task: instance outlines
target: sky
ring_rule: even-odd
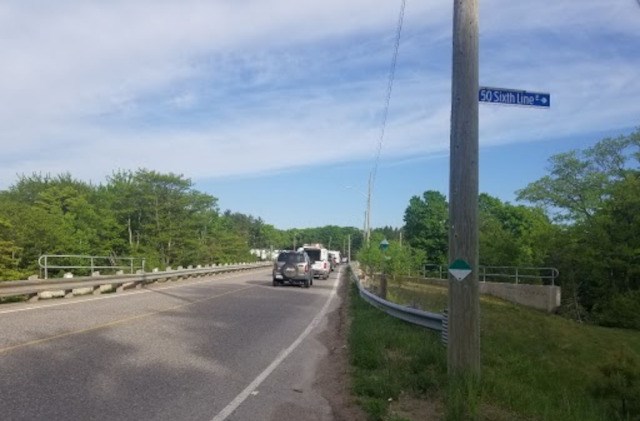
[[[385,104],[401,0],[307,0],[133,0],[87,1],[3,0],[0,11],[0,189],[10,188],[20,175],[69,173],[77,179],[99,184],[115,171],[145,169],[182,175],[192,180],[195,189],[216,196],[220,209],[254,215],[281,229],[331,225],[363,227],[369,173],[376,167],[372,193],[371,226],[402,226],[404,212],[411,197],[433,189],[448,195],[453,1],[407,0],[387,121],[382,137]],[[591,146],[603,138],[629,134],[640,126],[640,2],[636,0],[538,0],[534,2],[507,0],[480,0],[480,85],[551,93],[550,110],[480,103],[480,191],[515,204],[517,190],[547,174],[550,155]]]

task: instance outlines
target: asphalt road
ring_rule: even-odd
[[[294,419],[302,412],[308,420],[332,420],[331,408],[313,387],[317,364],[327,351],[317,339],[326,322],[326,314],[336,306],[337,271],[329,280],[315,280],[312,288],[272,287],[270,269],[166,283],[144,289],[122,293],[0,306],[0,417],[4,420],[202,420],[208,421]]]

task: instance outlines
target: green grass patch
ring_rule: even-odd
[[[481,325],[483,390],[486,399],[527,417],[546,420],[592,420],[639,419],[640,413],[634,418],[627,418],[611,408],[611,402],[599,398],[594,390],[607,381],[601,369],[609,364],[616,364],[620,354],[627,355],[633,360],[640,360],[640,332],[628,330],[611,329],[576,323],[566,319],[507,303],[498,299],[482,298],[481,303],[482,320]],[[635,399],[640,400],[640,378],[630,386],[638,391]]]
[[[390,404],[399,399],[401,395],[418,396],[438,395],[446,380],[446,356],[438,333],[418,328],[386,315],[360,298],[355,287],[351,292],[350,309],[353,317],[349,339],[351,364],[354,368],[353,389],[360,403],[373,420],[386,420]]]
[[[415,413],[399,417],[394,411],[405,400],[424,400],[440,406],[442,410],[429,414],[429,419],[530,420],[578,420],[583,421],[640,420],[640,332],[584,325],[562,318],[508,303],[491,297],[481,297],[481,330],[482,372],[480,382],[463,379],[448,379],[446,372],[446,349],[440,344],[440,334],[392,318],[361,299],[355,287],[351,290],[350,306],[352,321],[349,341],[353,371],[353,392],[372,420],[425,419],[425,414]],[[414,288],[410,293],[414,300],[423,295],[429,311],[436,311],[443,302],[442,289],[429,286],[420,291]],[[397,292],[390,288],[390,294],[397,298]]]
[[[18,296],[0,297],[0,304],[11,303],[13,303],[27,301],[29,297],[22,295]]]
[[[415,279],[398,279],[389,282],[388,287],[388,300],[400,304],[427,311],[441,313],[447,307],[448,297],[447,288],[437,284],[433,284]]]

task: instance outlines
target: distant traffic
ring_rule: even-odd
[[[302,286],[308,288],[313,285],[313,279],[316,278],[325,280],[329,278],[331,272],[342,262],[341,253],[335,250],[329,250],[319,243],[313,244],[305,244],[296,250],[289,250],[279,251],[277,256],[274,261],[273,270],[273,286],[277,286],[285,284]]]

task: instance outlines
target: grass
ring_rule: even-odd
[[[390,403],[399,400],[402,395],[413,395],[425,396],[438,393],[446,381],[446,361],[439,333],[418,328],[388,316],[359,298],[357,290],[351,292],[350,309],[353,319],[349,338],[351,362],[354,368],[353,389],[360,403],[367,413],[375,420],[392,419],[387,417]]]
[[[0,297],[0,304],[11,303],[21,302],[29,300],[28,299],[28,297],[24,295],[19,295],[21,296],[16,296]]]
[[[393,302],[429,311],[441,313],[447,306],[448,298],[447,289],[439,285],[416,281],[417,280],[407,280],[392,282],[388,284],[388,299]]]
[[[640,332],[583,325],[562,318],[508,303],[491,297],[481,297],[481,332],[482,374],[479,382],[467,379],[448,379],[446,371],[446,349],[441,345],[439,334],[393,319],[360,299],[354,286],[350,299],[352,323],[349,341],[353,371],[353,392],[372,420],[410,420],[427,418],[424,413],[397,411],[404,401],[413,402],[416,408],[431,408],[430,419],[529,420],[627,420],[640,419],[640,414],[632,411],[640,404],[640,362],[640,341]],[[446,289],[430,286],[422,289],[411,283],[409,287],[412,300],[427,303],[429,311],[439,311],[446,302]],[[627,393],[626,414],[622,414],[620,400],[615,396],[600,399],[593,391],[599,388],[611,389],[609,383],[620,385],[622,390],[639,391]],[[625,358],[632,362],[626,366],[628,375],[607,378],[603,366],[617,364]],[[390,297],[398,298],[398,290],[390,288]],[[424,401],[426,405],[415,405],[415,400]]]

